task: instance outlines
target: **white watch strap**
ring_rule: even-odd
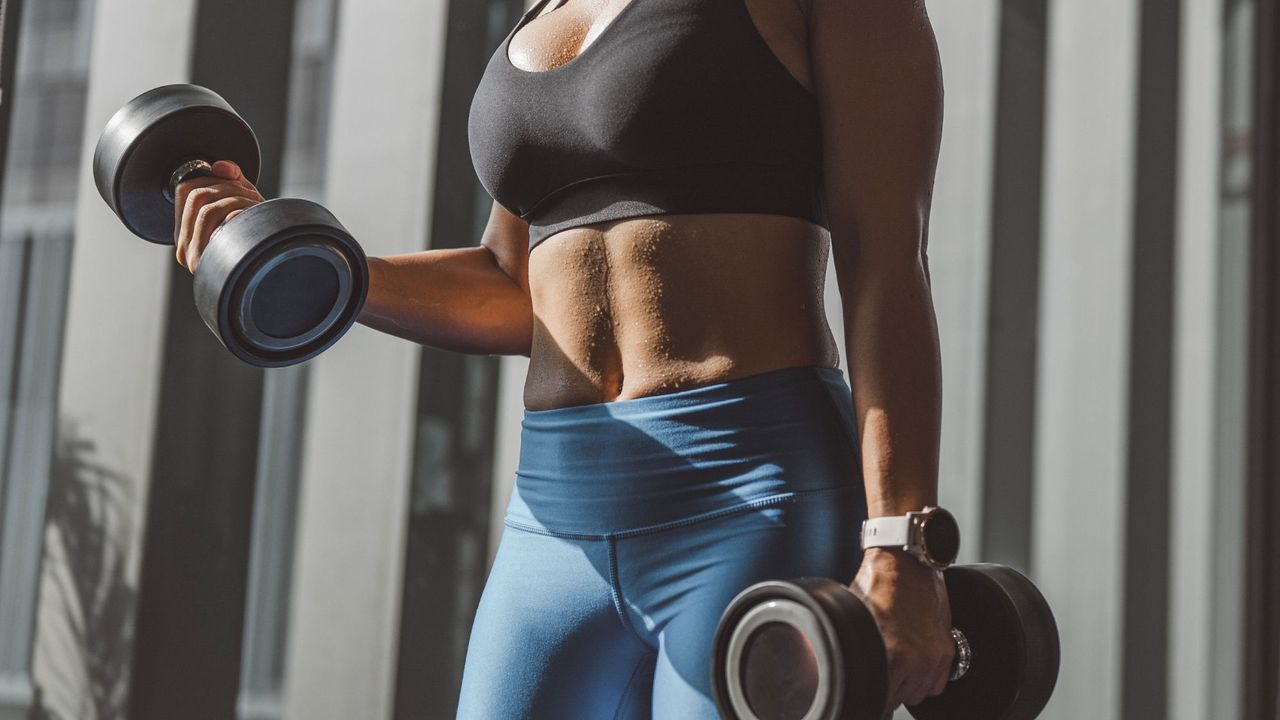
[[[864,521],[862,528],[862,545],[863,549],[875,547],[905,547],[911,544],[912,518],[908,515],[871,518]]]

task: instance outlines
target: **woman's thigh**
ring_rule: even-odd
[[[469,720],[539,718],[573,719],[623,718],[648,719],[655,652],[622,623],[609,579],[609,548],[604,540],[562,539],[506,526],[473,623],[466,658],[457,718]]]
[[[752,508],[718,518],[618,540],[618,573],[633,622],[659,650],[653,686],[652,713],[655,718],[717,719],[710,686],[710,661],[715,628],[728,603],[742,590],[759,581],[821,575],[849,585],[862,559],[858,531],[866,513],[861,484],[833,491],[817,491],[796,496],[791,502]]]

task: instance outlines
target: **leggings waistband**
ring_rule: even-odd
[[[653,396],[524,413],[518,471],[506,519],[509,525],[552,534],[603,536],[642,532],[809,493],[863,487],[861,461],[851,391],[839,369],[821,367],[795,367]]]

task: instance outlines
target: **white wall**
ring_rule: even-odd
[[[1043,717],[1053,720],[1119,720],[1126,467],[1131,232],[1137,85],[1137,0],[1077,0],[1050,4],[1041,300],[1032,557],[1041,588],[1056,613],[1063,643],[1061,675],[1054,698]]]
[[[194,9],[193,0],[179,0],[158,4],[151,0],[98,0],[94,13],[88,94],[64,341],[58,414],[64,428],[93,444],[88,452],[93,461],[126,479],[127,515],[110,519],[108,532],[122,543],[123,557],[106,557],[103,562],[123,562],[126,582],[137,587],[154,430],[161,364],[161,347],[173,253],[131,235],[99,196],[91,176],[91,159],[98,137],[110,116],[131,98],[155,86],[188,80],[188,69],[181,59],[189,56]],[[43,573],[34,666],[36,680],[47,689],[46,704],[68,717],[93,718],[78,642],[74,639],[84,611],[65,592],[69,578],[58,534],[50,532]]]
[[[1241,495],[1221,490],[1244,485],[1242,474],[1219,472],[1219,453],[1223,439],[1217,429],[1227,420],[1218,410],[1219,380],[1234,348],[1209,341],[1229,319],[1222,297],[1226,268],[1220,234],[1223,219],[1220,210],[1223,51],[1220,2],[1213,0],[1183,0],[1184,21],[1180,155],[1176,322],[1172,518],[1172,567],[1170,589],[1169,700],[1170,720],[1200,720],[1211,717],[1240,717],[1239,699],[1231,686],[1223,687],[1222,677],[1240,677],[1241,639],[1233,621],[1244,615],[1239,593],[1215,593],[1221,572],[1238,573],[1238,544],[1214,541],[1220,503]],[[1239,577],[1230,584],[1239,587]]]
[[[981,514],[986,345],[993,181],[995,109],[999,30],[999,3],[995,0],[935,0],[929,7],[941,54],[945,89],[944,125],[935,187],[928,248],[933,296],[940,337],[943,375],[942,430],[938,483],[940,503],[952,510],[963,528],[962,563],[976,560],[977,539],[981,537]]]
[[[341,341],[312,362],[303,462],[286,675],[286,718],[308,720],[390,717],[392,706],[420,348],[357,324]],[[444,58],[445,0],[406,3],[396,0],[342,2],[334,80],[325,203],[372,255],[391,255],[426,248]]]

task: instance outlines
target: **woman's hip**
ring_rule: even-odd
[[[506,518],[508,525],[550,534],[598,537],[641,533],[840,488],[862,490],[862,470],[851,392],[839,369],[800,366],[670,393],[612,402],[524,412],[519,467]]]

